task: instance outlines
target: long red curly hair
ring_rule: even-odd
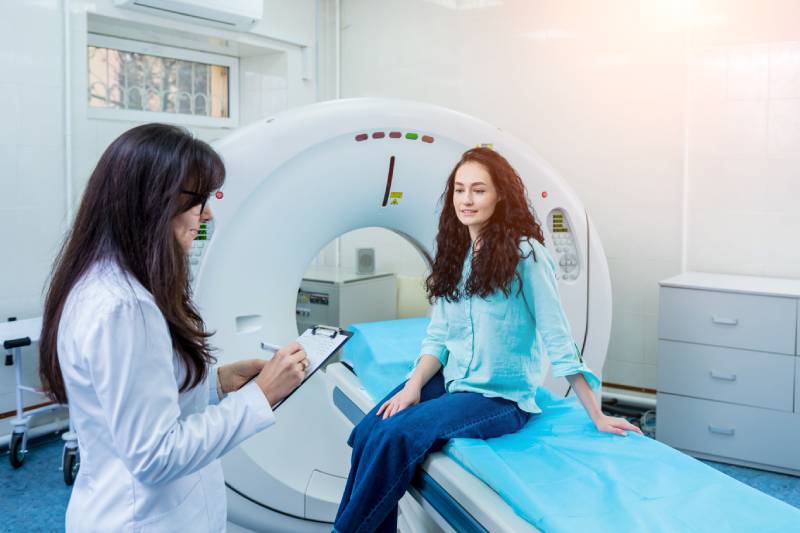
[[[465,152],[450,174],[440,201],[442,205],[436,242],[436,253],[431,272],[426,281],[426,288],[429,301],[442,297],[451,302],[458,301],[464,296],[477,295],[484,298],[500,289],[506,297],[510,295],[517,266],[521,258],[519,246],[521,240],[534,239],[544,245],[544,237],[541,227],[536,220],[523,183],[517,172],[503,156],[489,148],[479,147]],[[467,162],[477,162],[487,170],[497,191],[499,200],[491,217],[479,236],[480,244],[473,257],[471,273],[464,286],[463,292],[459,289],[464,261],[470,246],[470,236],[468,228],[458,220],[453,202],[456,171]]]

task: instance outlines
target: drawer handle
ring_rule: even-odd
[[[736,381],[737,377],[736,374],[720,374],[712,370],[709,372],[711,378],[731,382]]]
[[[735,428],[725,428],[709,425],[708,428],[711,433],[728,436],[733,436],[735,433]]]
[[[714,324],[735,326],[738,325],[738,318],[725,318],[719,317],[712,315],[712,321]]]

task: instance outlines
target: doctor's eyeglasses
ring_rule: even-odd
[[[207,203],[212,193],[206,194],[205,195],[192,191],[181,189],[181,194],[186,194],[191,196],[196,200],[192,207],[199,204],[201,207],[200,214],[203,214]],[[223,195],[222,191],[216,191],[214,194],[217,199],[222,199]]]

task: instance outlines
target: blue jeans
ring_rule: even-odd
[[[487,439],[518,431],[528,421],[530,414],[518,408],[517,404],[506,399],[485,397],[481,394],[465,392],[446,393],[441,370],[422,389],[420,403],[404,410],[385,420],[375,415],[380,406],[400,390],[404,384],[400,385],[375,406],[352,431],[348,443],[352,448],[351,467],[334,526],[335,531],[341,533],[384,532],[397,533],[397,504],[409,485],[417,465],[423,461],[428,453],[440,450],[449,439],[458,437]]]

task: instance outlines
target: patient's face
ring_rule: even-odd
[[[461,165],[456,172],[454,185],[453,204],[459,221],[470,228],[471,233],[480,231],[488,222],[494,212],[498,199],[498,194],[488,170],[480,163],[470,161]]]

